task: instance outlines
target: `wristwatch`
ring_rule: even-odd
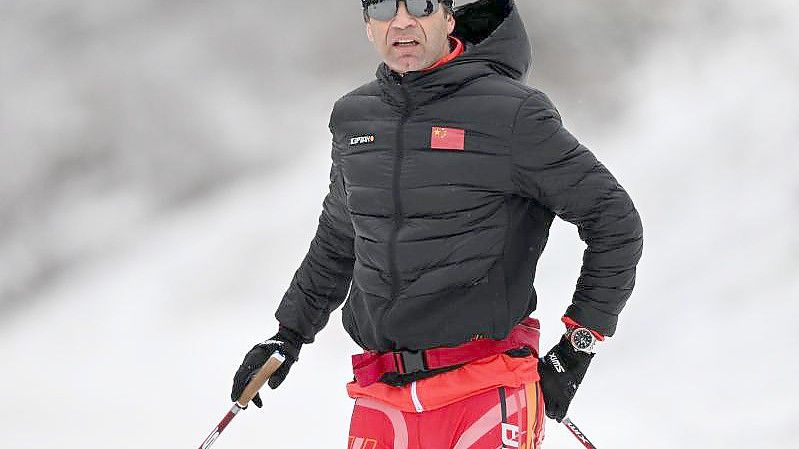
[[[565,336],[575,350],[580,352],[589,353],[595,353],[598,341],[593,332],[586,328],[580,327],[567,330]]]

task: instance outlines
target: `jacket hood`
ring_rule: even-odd
[[[452,63],[454,64],[485,63],[497,72],[518,80],[525,78],[532,64],[532,54],[530,41],[523,23],[513,0],[482,0],[457,8],[455,12],[456,26],[453,35],[463,41],[467,46],[467,51]]]

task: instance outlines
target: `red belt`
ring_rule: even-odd
[[[532,318],[527,318],[513,328],[507,338],[500,340],[482,339],[468,342],[456,347],[441,347],[415,351],[399,351],[380,353],[371,351],[352,356],[353,370],[356,382],[363,387],[376,383],[385,373],[396,373],[403,374],[421,372],[468,363],[483,358],[502,353],[509,350],[528,346],[537,356],[538,352],[539,330],[539,320]]]

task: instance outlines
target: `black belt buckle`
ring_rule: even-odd
[[[400,374],[405,374],[428,371],[425,360],[424,351],[421,350],[417,351],[396,351],[394,355],[398,355],[402,363]]]

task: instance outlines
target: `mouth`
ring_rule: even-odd
[[[419,45],[419,42],[413,39],[398,39],[393,42],[392,46],[398,48],[410,48],[415,47]]]

